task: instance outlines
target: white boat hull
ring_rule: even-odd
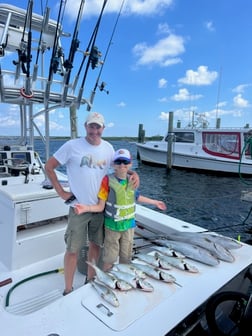
[[[199,148],[187,147],[188,150],[181,151],[174,146],[171,157],[169,159],[167,148],[167,143],[155,142],[148,142],[144,144],[137,143],[137,149],[140,160],[144,163],[155,165],[165,166],[169,166],[169,162],[171,162],[171,166],[177,168],[181,168],[195,170],[209,171],[215,172],[237,174],[240,172],[241,174],[252,175],[252,159],[243,159],[241,163],[239,160],[228,160],[224,158],[207,155],[201,150]]]

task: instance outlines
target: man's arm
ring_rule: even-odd
[[[59,163],[52,155],[45,164],[45,169],[47,176],[55,190],[61,198],[65,200],[69,199],[72,194],[71,192],[68,192],[64,190],[62,186],[58,180],[57,173],[56,175],[55,170],[59,165]]]

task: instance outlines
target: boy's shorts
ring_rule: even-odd
[[[68,225],[64,237],[67,251],[74,253],[78,252],[84,245],[87,245],[87,242],[90,241],[101,247],[103,246],[104,236],[104,213],[85,213],[78,215],[74,212],[74,210],[71,206],[69,210]]]
[[[105,229],[104,250],[103,261],[104,263],[113,264],[117,261],[119,256],[119,263],[130,263],[132,258],[132,254],[134,234],[134,228],[123,231],[115,231],[108,229],[106,226]]]

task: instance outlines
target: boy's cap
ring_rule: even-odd
[[[114,157],[114,161],[119,160],[125,160],[129,162],[130,164],[131,160],[131,157],[130,152],[126,149],[119,149],[115,152]]]
[[[86,119],[86,124],[88,125],[92,123],[98,124],[99,126],[104,127],[105,124],[104,117],[100,114],[96,112],[89,112]]]

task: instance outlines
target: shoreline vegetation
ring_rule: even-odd
[[[126,137],[103,137],[104,140],[111,141],[120,141],[135,142],[139,142],[139,141],[138,137],[128,137],[124,136]],[[145,141],[149,141],[162,140],[163,136],[155,135],[157,136],[145,137]],[[68,136],[51,136],[51,139],[54,140],[68,140],[71,138]],[[39,139],[39,137],[35,137],[35,139]]]
[[[103,137],[104,140],[111,141],[117,141],[136,142],[141,142],[139,138],[137,137],[131,137],[124,136],[120,137]],[[158,135],[154,135],[156,136],[144,137],[144,141],[151,141],[162,140],[163,136]],[[51,136],[50,139],[55,141],[60,140],[60,141],[65,140],[65,141],[70,139],[72,137],[68,136]],[[5,140],[3,139],[8,139],[12,138],[14,139],[19,138],[18,134],[17,136],[0,136],[0,139]],[[34,139],[37,140],[42,139],[38,136],[34,136]]]

